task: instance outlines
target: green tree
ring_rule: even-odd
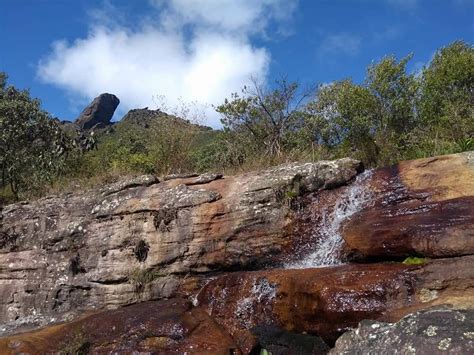
[[[474,134],[474,46],[462,41],[456,41],[451,44],[437,51],[432,60],[422,73],[422,87],[419,108],[421,116],[423,132],[430,137],[434,144],[442,145],[443,141],[459,143],[472,138]],[[429,153],[440,154],[439,147],[433,146],[434,151]]]
[[[65,157],[68,150],[72,148],[72,143],[64,134],[57,121],[53,120],[51,116],[40,108],[40,102],[36,99],[32,99],[27,90],[19,90],[12,86],[6,86],[6,76],[4,72],[0,77],[0,161],[2,189],[8,185],[16,199],[24,192],[38,189],[48,182],[52,182],[65,168]]]
[[[309,105],[308,109],[317,125],[315,132],[319,132],[321,141],[336,151],[338,155],[351,155],[363,160],[366,164],[371,166],[390,163],[400,158],[401,153],[405,148],[408,134],[416,124],[416,118],[414,105],[418,87],[417,81],[414,75],[407,74],[406,66],[410,56],[398,61],[392,56],[387,56],[380,61],[369,66],[364,84],[360,85],[354,83],[348,79],[335,82],[320,88],[315,101]]]
[[[350,80],[346,79],[341,81],[335,82],[320,88],[315,101],[308,105],[308,109],[311,114],[313,120],[317,121],[315,132],[319,132],[321,141],[331,149],[336,152],[336,155],[352,155],[363,160],[366,164],[373,165],[377,159],[377,149],[374,139],[374,134],[376,127],[377,117],[376,113],[377,109],[377,100],[368,89],[362,86],[355,84]]]
[[[240,147],[244,150],[252,149],[269,157],[281,157],[284,151],[290,149],[293,143],[292,134],[298,131],[304,123],[304,117],[303,108],[306,101],[315,91],[309,88],[303,91],[297,83],[281,79],[276,82],[274,89],[268,90],[254,80],[251,87],[244,86],[241,94],[233,93],[230,100],[226,99],[224,103],[215,109],[222,115],[221,121],[224,127],[224,131],[228,133],[233,132],[236,141],[244,144]]]

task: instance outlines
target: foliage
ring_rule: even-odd
[[[431,61],[419,73],[410,73],[407,68],[411,59],[411,55],[401,59],[389,55],[369,65],[365,80],[361,83],[344,79],[314,88],[303,89],[298,83],[280,79],[271,87],[263,86],[253,79],[251,87],[244,86],[240,93],[235,93],[214,109],[221,115],[223,129],[216,131],[196,124],[205,114],[195,103],[188,104],[182,103],[174,108],[169,108],[161,96],[155,97],[159,110],[132,110],[119,122],[108,128],[92,131],[78,131],[72,124],[60,125],[41,109],[38,100],[30,98],[28,91],[20,91],[6,84],[6,75],[0,72],[0,168],[2,172],[1,188],[4,196],[9,192],[16,198],[38,192],[42,193],[47,186],[89,186],[113,181],[123,175],[148,174],[166,175],[172,173],[217,171],[236,173],[296,160],[311,161],[349,156],[363,161],[366,166],[382,166],[402,160],[466,151],[474,149],[474,47],[466,42],[456,41],[438,50]]]
[[[426,155],[433,155],[472,149],[472,145],[468,143],[474,136],[474,47],[462,41],[457,41],[437,51],[433,59],[428,66],[424,68],[421,78],[421,93],[418,105],[418,109],[420,113],[420,127],[416,135],[426,138],[413,143],[418,146],[423,144]]]
[[[430,260],[428,258],[411,256],[404,259],[403,264],[410,265],[420,265],[424,264]]]
[[[158,272],[151,269],[145,269],[137,268],[130,273],[128,277],[129,282],[133,285],[135,293],[139,296],[145,291],[145,287],[157,279],[166,276]]]
[[[50,183],[66,170],[66,159],[68,154],[74,147],[73,141],[68,138],[59,125],[50,115],[41,109],[39,100],[31,98],[27,90],[19,90],[12,86],[6,86],[6,75],[2,74],[0,81],[0,154],[1,186],[3,190],[8,186],[12,194],[17,198],[26,192],[40,189],[45,183]]]
[[[298,84],[294,82],[288,82],[285,78],[276,82],[275,88],[268,92],[254,80],[251,88],[244,86],[241,94],[233,93],[230,100],[226,99],[224,103],[216,108],[217,112],[221,113],[224,130],[228,135],[232,135],[235,140],[243,143],[240,147],[249,154],[252,150],[270,157],[279,156],[295,142],[291,138],[293,133],[299,130],[304,123],[304,113],[301,109],[305,102],[313,93],[311,89],[301,91]]]

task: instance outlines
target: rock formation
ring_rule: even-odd
[[[357,259],[397,257],[405,257],[415,255],[427,257],[448,257],[474,254],[474,151],[459,154],[402,162],[395,167],[377,170],[369,186],[374,193],[372,206],[361,211],[345,225],[343,233],[347,252]]]
[[[102,128],[110,124],[110,121],[120,101],[115,95],[107,93],[103,93],[97,97],[86,107],[75,121],[76,125],[85,130],[90,129],[95,127]]]
[[[335,348],[331,350],[330,354],[376,354],[393,353],[394,348],[401,354],[442,354],[446,353],[457,354],[472,354],[474,350],[474,310],[452,310],[440,308],[424,311],[409,315],[394,324],[390,324],[373,321],[363,321],[356,329],[345,334],[338,339]]]
[[[474,165],[472,152],[400,163],[396,166],[362,174],[359,162],[349,159],[328,162],[289,164],[258,172],[235,176],[216,174],[159,178],[152,176],[135,177],[100,189],[49,197],[30,203],[19,203],[3,208],[0,226],[0,330],[5,335],[61,320],[73,320],[67,323],[0,338],[0,353],[89,352],[123,352],[254,353],[264,349],[279,353],[327,353],[329,345],[336,343],[332,353],[379,353],[386,349],[426,352],[472,352],[472,311],[474,307],[474,243],[473,234]],[[404,257],[420,257],[415,264],[402,263]],[[464,311],[439,310],[441,306]]]
[[[360,162],[349,159],[342,159],[338,161],[285,165],[261,172],[223,178],[220,174],[169,180],[159,183],[156,178],[149,176],[128,180],[97,190],[59,196],[50,196],[34,202],[14,204],[3,208],[0,235],[0,319],[5,331],[24,323],[43,323],[68,318],[84,310],[124,305],[143,300],[171,296],[186,281],[186,287],[199,287],[193,280],[214,272],[237,269],[251,269],[277,259],[291,245],[291,226],[294,216],[288,197],[320,190],[345,184],[355,176],[360,168]]]

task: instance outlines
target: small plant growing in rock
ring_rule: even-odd
[[[161,277],[165,276],[157,271],[150,269],[143,269],[137,268],[130,273],[128,277],[129,282],[133,285],[135,294],[140,297],[147,286],[155,280]]]
[[[144,262],[147,258],[150,247],[148,243],[146,241],[142,240],[141,240],[135,245],[134,250],[134,254],[136,258],[139,262]]]
[[[421,265],[427,263],[430,259],[428,258],[411,256],[404,259],[403,264],[410,265]]]

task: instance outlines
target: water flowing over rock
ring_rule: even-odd
[[[260,324],[271,324],[293,332],[305,332],[317,334],[330,343],[334,342],[339,335],[346,330],[357,325],[362,319],[373,319],[396,320],[410,312],[435,305],[448,304],[463,308],[474,308],[474,269],[470,267],[474,260],[474,255],[459,258],[435,260],[422,266],[405,265],[401,263],[356,264],[313,269],[277,270],[237,273],[222,276],[208,283],[197,295],[198,305],[205,308],[209,314],[231,334],[241,349],[251,351],[255,340],[249,330]]]
[[[82,311],[129,304],[137,301],[172,296],[182,286],[186,288],[200,287],[195,279],[213,272],[237,269],[251,269],[278,259],[292,244],[291,226],[295,217],[290,207],[290,197],[346,184],[360,171],[360,163],[350,158],[327,162],[288,164],[259,172],[224,178],[219,174],[163,181],[148,176],[128,180],[96,190],[58,196],[52,196],[30,203],[20,203],[4,207],[0,232],[0,323],[4,324],[0,329],[6,331],[23,324],[40,324],[71,318]]]
[[[366,204],[371,201],[372,191],[368,186],[374,171],[368,170],[357,176],[356,180],[348,186],[341,188],[339,194],[334,191],[327,191],[327,193],[319,193],[311,196],[310,207],[304,209],[303,213],[310,214],[305,218],[309,221],[309,225],[301,229],[299,234],[304,237],[305,242],[299,246],[296,261],[293,255],[290,262],[285,265],[286,268],[305,268],[318,267],[339,264],[343,261],[343,256],[341,253],[343,242],[344,241],[340,231],[343,222],[346,222],[351,216],[364,208]]]
[[[405,257],[414,255],[429,257],[444,257],[474,254],[474,151],[458,154],[403,162],[393,167],[379,170],[375,172],[370,184],[374,194],[371,207],[358,212],[344,225],[342,233],[344,238],[346,251],[354,259],[362,260],[370,258]]]
[[[396,166],[362,173],[360,162],[349,159],[328,162],[287,164],[263,171],[235,176],[212,174],[158,178],[151,176],[132,178],[100,189],[44,198],[35,202],[6,206],[0,215],[0,332],[7,334],[20,330],[30,331],[0,338],[0,354],[60,352],[104,353],[118,352],[251,354],[267,350],[276,353],[327,353],[325,343],[336,346],[330,353],[436,353],[440,352],[471,353],[474,300],[474,203],[474,152],[402,162]],[[60,320],[71,321],[37,330],[31,328]]]

